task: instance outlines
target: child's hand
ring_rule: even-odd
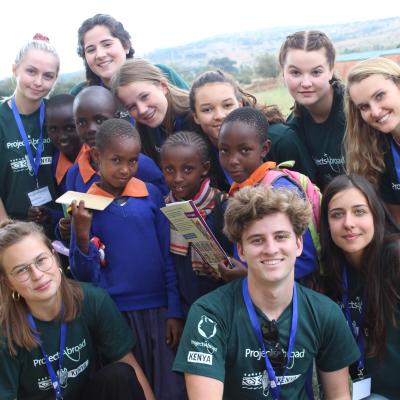
[[[28,210],[27,216],[29,221],[35,222],[39,224],[42,224],[47,223],[51,221],[51,216],[50,212],[48,208],[44,206],[31,206]]]
[[[234,268],[230,268],[230,266],[228,266],[226,261],[221,261],[218,265],[219,271],[223,280],[227,282],[229,282],[235,279],[245,277],[247,276],[247,268],[240,262],[233,258],[229,258],[230,261]]]
[[[71,210],[72,220],[78,246],[83,253],[87,254],[89,250],[89,237],[92,220],[93,215],[91,211],[85,208],[84,200],[80,200],[79,205],[74,200],[71,205]]]
[[[67,218],[61,218],[59,221],[59,230],[61,238],[64,241],[69,242],[70,240],[71,218],[69,217],[65,217]]]
[[[172,318],[168,318],[166,321],[166,342],[170,347],[173,351],[176,351],[183,331],[183,321],[182,319]]]
[[[221,277],[215,269],[208,264],[203,264],[203,270],[207,275],[208,278],[215,281],[220,281],[221,279]]]

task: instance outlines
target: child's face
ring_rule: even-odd
[[[119,138],[113,138],[111,142],[102,150],[94,149],[93,156],[97,164],[101,178],[101,182],[102,188],[112,195],[116,196],[120,195],[130,179],[135,175],[138,167],[138,160],[140,152],[140,147],[138,142],[136,139],[129,137],[123,137]]]
[[[73,117],[72,104],[65,104],[58,107],[54,107],[46,113],[46,123],[48,135],[53,144],[60,152],[64,154],[72,161],[74,160],[81,147],[82,143],[76,129],[75,123]]]
[[[83,142],[91,147],[95,147],[95,139],[97,131],[104,121],[115,117],[115,106],[109,101],[102,101],[101,98],[94,96],[90,98],[86,97],[74,105],[74,119],[78,133]]]
[[[283,70],[284,79],[287,87],[294,100],[305,107],[315,105],[327,96],[332,89],[329,82],[333,75],[333,69],[329,66],[325,48],[318,49],[320,50],[307,51],[299,49],[290,49],[287,54]]]
[[[217,146],[220,128],[226,116],[232,111],[242,106],[242,105],[237,99],[235,95],[234,89],[231,84],[227,83],[216,82],[214,83],[209,83],[197,89],[195,93],[195,111],[193,115],[195,122],[200,125],[203,131],[209,138],[214,145]]]
[[[167,147],[162,150],[161,157],[161,166],[164,176],[166,182],[173,195],[177,199],[188,200],[193,199],[198,192],[202,182],[209,172],[210,162],[203,162],[198,151],[193,145],[191,146],[182,145],[180,146]]]
[[[118,98],[131,115],[137,122],[152,128],[159,127],[163,122],[167,112],[168,106],[168,101],[166,97],[168,90],[166,82],[156,83],[152,83],[145,81],[138,81],[118,88],[117,93]]]
[[[221,165],[228,173],[235,182],[240,183],[244,181],[263,163],[263,159],[268,152],[270,144],[268,139],[265,143],[261,143],[259,134],[256,130],[254,126],[238,121],[234,121],[225,124],[222,126],[218,142],[219,156]]]
[[[21,94],[27,99],[31,101],[39,101],[49,93],[53,86],[57,78],[58,72],[59,62],[56,56],[48,52],[36,49],[32,49],[27,52],[25,56],[18,65],[14,64],[13,67],[13,74],[16,80],[16,91]]]

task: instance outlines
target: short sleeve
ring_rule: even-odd
[[[324,314],[325,318],[322,328],[321,344],[316,358],[317,368],[325,372],[332,372],[346,367],[357,361],[360,356],[360,352],[352,334],[349,328],[342,312],[337,304],[333,302],[330,302],[329,307]]]
[[[18,394],[19,380],[20,370],[18,358],[11,356],[9,352],[5,342],[5,341],[0,343],[0,399],[5,400],[13,400],[17,398]]]
[[[94,337],[95,343],[100,352],[107,362],[113,362],[118,360],[131,351],[135,344],[135,340],[132,332],[128,326],[122,315],[108,294],[102,289],[86,284],[87,290],[85,290],[85,294],[88,298],[84,300],[86,305],[84,310],[85,316],[89,321],[89,325],[91,333]]]
[[[197,302],[191,307],[186,323],[184,331],[182,336],[173,368],[174,371],[203,376],[216,379],[224,382],[225,376],[225,361],[227,349],[227,342],[228,336],[225,324],[220,318],[209,311],[201,303]]]

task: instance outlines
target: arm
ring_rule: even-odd
[[[221,400],[223,395],[223,382],[215,379],[203,376],[185,373],[185,379],[189,400],[201,400],[205,399],[210,400]]]
[[[326,400],[350,400],[349,379],[348,366],[339,370],[331,372],[327,372],[319,371],[325,397]]]
[[[7,219],[8,217],[7,213],[5,209],[5,207],[1,198],[0,199],[0,223],[3,220]]]
[[[155,398],[154,394],[146,377],[142,369],[134,356],[130,351],[129,353],[128,353],[116,362],[122,362],[127,364],[131,366],[134,370],[137,378],[142,388],[145,395],[146,400],[155,400]]]

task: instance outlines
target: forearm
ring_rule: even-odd
[[[223,382],[215,379],[197,375],[189,374],[185,373],[185,379],[189,400],[221,400],[223,395]]]
[[[3,220],[7,219],[8,217],[5,207],[3,203],[2,199],[0,199],[0,223]]]

